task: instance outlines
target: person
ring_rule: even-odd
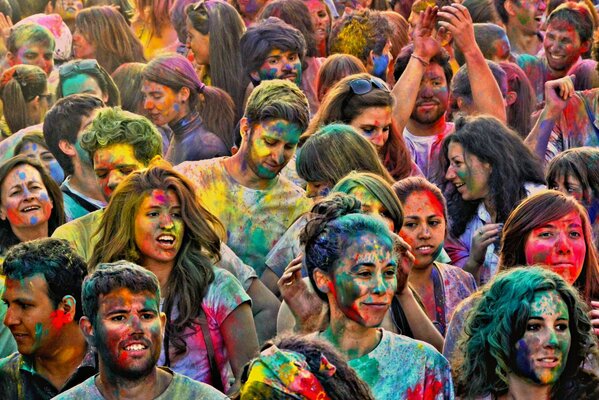
[[[391,45],[390,50],[390,60],[386,78],[385,79],[391,88],[395,85],[395,76],[394,78],[395,63],[402,49],[410,43],[409,30],[409,24],[401,15],[393,11],[384,11],[380,13],[388,22],[394,34],[390,36],[390,41]]]
[[[453,388],[448,362],[430,345],[378,328],[391,304],[397,288],[396,272],[398,264],[398,256],[394,248],[394,241],[386,224],[372,217],[360,214],[360,203],[353,197],[338,195],[316,205],[313,212],[319,215],[308,223],[302,235],[302,241],[305,245],[304,262],[308,270],[311,284],[320,298],[328,303],[330,310],[330,323],[327,329],[312,336],[328,341],[349,360],[349,364],[371,389],[376,399],[401,398],[426,398],[453,399]]]
[[[330,10],[324,0],[303,0],[309,11],[315,35],[317,55],[317,57],[328,57],[328,41],[332,26],[333,18]]]
[[[381,160],[389,172],[396,180],[404,178],[412,174],[419,174],[418,168],[411,161],[406,147],[400,135],[392,123],[392,108],[394,104],[394,100],[386,83],[382,80],[365,73],[348,76],[339,81],[329,92],[323,102],[317,114],[312,120],[307,130],[302,136],[302,140],[307,139],[321,127],[332,122],[339,122],[351,125],[374,145]]]
[[[134,6],[135,13],[131,21],[131,28],[136,36],[140,41],[144,50],[144,54],[146,59],[150,60],[162,52],[171,52],[176,50],[178,44],[176,31],[170,23],[169,12],[172,0],[163,1],[161,0],[136,0],[132,2]]]
[[[13,66],[23,64],[34,65],[40,68],[49,76],[53,69],[54,65],[54,58],[55,40],[51,32],[43,26],[33,23],[25,23],[11,29],[10,33],[6,41],[6,59],[9,66]]]
[[[46,172],[42,165],[26,156],[14,156],[0,165],[0,262],[5,253],[13,246],[19,243],[50,236],[54,230],[65,222],[65,216],[62,195],[57,183]]]
[[[595,247],[599,252],[599,149],[587,147],[569,149],[557,155],[548,165],[546,171],[546,179],[549,188],[558,190],[565,194],[572,196],[586,208],[591,222]]]
[[[504,25],[495,7],[493,0],[466,0],[461,4],[467,8],[475,24],[480,24],[482,23],[496,26],[505,32]]]
[[[525,54],[536,55],[542,48],[543,39],[540,33],[542,20],[543,15],[546,9],[546,1],[508,0],[494,0],[495,7],[505,27],[513,51],[517,54]]]
[[[256,21],[256,17],[259,12],[266,2],[266,0],[235,0],[234,3],[238,12],[242,17],[245,25],[248,27],[252,26]]]
[[[77,13],[84,8],[84,2],[86,3],[86,7],[88,2],[84,0],[49,0],[46,4],[46,8],[45,10],[47,14],[57,13],[67,25],[69,30],[73,32],[75,28],[75,22]]]
[[[97,63],[96,59],[86,59],[84,60],[73,60],[60,66],[59,71],[59,82],[56,91],[56,98],[59,99],[74,94],[91,94],[102,100],[106,105],[111,107],[120,105],[120,93],[113,80],[106,70]]]
[[[536,267],[514,269],[495,278],[492,283],[484,288],[479,301],[473,309],[460,344],[460,349],[463,353],[463,360],[455,366],[456,395],[466,398],[480,398],[486,396],[496,398],[536,398],[559,399],[569,398],[586,399],[596,398],[599,394],[599,376],[583,368],[583,363],[589,355],[596,353],[596,342],[590,330],[590,321],[586,314],[584,304],[576,292],[565,280],[555,273]]]
[[[116,8],[109,6],[97,6],[83,9],[77,12],[73,34],[73,53],[75,59],[96,59],[99,65],[111,75],[120,64],[130,62],[146,62],[143,52],[144,50],[140,41],[132,32],[125,19]]]
[[[12,133],[16,133],[22,129],[39,124],[42,122],[46,112],[47,112],[52,95],[48,92],[47,77],[43,70],[37,66],[29,65],[17,65],[5,70],[0,79],[0,98],[3,104],[3,111],[6,123]]]
[[[15,155],[24,155],[32,159],[34,159],[43,166],[47,174],[49,174],[56,183],[60,185],[64,179],[64,173],[56,159],[50,151],[44,139],[42,132],[36,131],[24,135],[20,142],[15,146]]]
[[[4,323],[10,330],[18,346],[18,352],[0,360],[0,392],[3,399],[50,399],[85,380],[96,372],[94,353],[91,347],[87,346],[83,335],[78,326],[78,320],[82,313],[81,302],[81,285],[87,272],[85,262],[63,241],[47,238],[18,244],[9,250],[3,264],[3,273],[6,277],[6,288],[1,298],[7,307]]]
[[[529,133],[532,127],[531,116],[535,107],[534,91],[526,74],[518,65],[510,62],[503,61],[498,64],[505,71],[507,79],[506,108],[508,126],[516,132],[524,140]]]
[[[301,133],[306,129],[309,119],[309,110],[306,97],[296,85],[286,80],[275,80],[264,81],[253,91],[248,100],[244,117],[239,124],[242,142],[238,152],[232,156],[194,162],[185,162],[175,168],[194,182],[201,203],[223,223],[227,231],[227,245],[260,276],[264,270],[264,261],[268,252],[293,222],[308,209],[309,202],[303,189],[281,176],[280,172],[294,155]]]
[[[150,271],[128,261],[119,261],[112,263],[103,263],[98,265],[93,273],[84,280],[82,291],[83,315],[79,323],[82,331],[90,345],[98,350],[99,373],[56,397],[57,400],[80,399],[113,399],[118,392],[118,397],[154,399],[160,398],[169,399],[180,398],[227,399],[224,394],[206,384],[195,381],[185,376],[157,366],[165,329],[166,315],[160,311],[161,295],[160,285],[156,276]]]
[[[144,99],[143,104],[146,114],[156,126],[168,125],[173,132],[164,158],[175,165],[183,162],[207,159],[228,155],[233,144],[234,118],[234,106],[230,97],[221,89],[204,85],[199,79],[190,61],[178,54],[170,54],[156,57],[147,64],[142,73],[142,91]]]
[[[418,293],[429,317],[441,334],[445,335],[447,325],[451,320],[454,310],[461,301],[476,291],[476,283],[472,275],[457,267],[435,261],[442,250],[447,230],[447,207],[442,193],[435,185],[420,177],[410,177],[397,182],[393,185],[393,189],[401,202],[404,214],[404,222],[398,234],[411,246],[415,261],[408,277],[408,281],[413,289]]]
[[[321,104],[325,96],[334,85],[342,79],[350,75],[368,72],[362,62],[357,57],[347,54],[336,53],[327,57],[322,65],[321,64],[316,82],[316,89],[318,98]]]
[[[192,183],[169,167],[152,166],[148,169],[132,172],[121,182],[112,195],[110,203],[103,214],[98,233],[99,238],[89,263],[92,268],[102,263],[123,259],[140,264],[157,275],[164,298],[162,309],[167,315],[164,345],[159,363],[195,380],[210,384],[224,392],[236,389],[243,365],[253,357],[259,348],[248,296],[237,279],[223,268],[214,268],[214,263],[220,260],[220,236],[224,229],[220,222],[197,202]]]
[[[499,63],[506,61],[517,63],[517,58],[512,54],[510,43],[504,28],[493,23],[477,23],[472,15],[475,40],[485,59]],[[464,54],[456,47],[454,42],[454,55],[457,62],[461,67],[465,62]],[[462,4],[467,8],[466,1]],[[492,0],[487,1],[492,3]]]
[[[486,116],[458,118],[455,123],[456,131],[451,135],[447,136],[443,143],[442,162],[445,172],[445,195],[448,201],[449,214],[453,217],[450,232],[445,248],[452,260],[453,264],[462,268],[473,275],[478,283],[486,283],[497,271],[497,257],[496,252],[502,225],[518,202],[546,186],[540,164],[516,134],[495,118]],[[510,179],[504,180],[507,175]]]
[[[61,186],[63,194],[66,214],[69,221],[75,219],[106,206],[106,200],[95,181],[95,175],[90,157],[81,147],[81,138],[85,130],[93,120],[98,110],[105,106],[101,99],[89,94],[74,94],[58,100],[46,115],[43,128],[44,137],[49,149],[56,159],[67,176]]]
[[[114,70],[111,76],[120,92],[121,100],[121,106],[123,110],[135,113],[139,115],[145,115],[144,104],[144,99],[142,91],[142,73],[147,64],[135,62],[125,63]]]

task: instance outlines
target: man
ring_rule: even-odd
[[[49,76],[53,69],[54,65],[54,59],[55,39],[51,32],[43,26],[32,23],[26,23],[14,27],[11,32],[6,42],[7,51],[6,60],[10,67],[22,64],[34,65],[40,67]]]
[[[535,55],[542,49],[542,37],[540,33],[542,18],[547,6],[545,0],[494,0],[495,7],[505,27],[513,52],[517,54],[526,54]]]
[[[56,399],[114,399],[118,398],[141,399],[228,399],[225,395],[212,387],[156,365],[160,355],[165,329],[166,315],[160,311],[160,287],[157,277],[151,272],[135,264],[125,261],[119,261],[114,263],[98,265],[94,273],[86,279],[83,285],[83,305],[84,315],[80,321],[80,326],[89,344],[97,349],[99,361],[99,374],[91,377],[79,385],[60,395]]]
[[[43,127],[44,137],[49,149],[56,159],[67,176],[61,186],[63,194],[67,219],[72,220],[102,208],[107,204],[96,182],[95,174],[88,153],[81,148],[81,137],[88,126],[93,120],[99,109],[104,108],[104,103],[94,96],[82,94],[68,96],[57,101],[47,114],[45,118]]]
[[[309,112],[306,97],[294,84],[283,80],[272,80],[263,83],[254,90],[248,100],[244,116],[240,121],[241,145],[237,153],[233,156],[180,164],[177,169],[192,180],[197,186],[197,193],[201,202],[208,210],[219,218],[227,230],[227,245],[246,263],[253,267],[259,276],[265,269],[265,256],[292,223],[310,207],[303,190],[279,174],[294,155],[299,139],[309,122]]]
[[[4,384],[0,390],[3,399],[49,399],[85,380],[96,372],[93,353],[87,345],[78,324],[78,320],[82,313],[81,302],[81,285],[87,272],[85,263],[64,241],[53,239],[41,239],[19,244],[9,250],[3,264],[3,272],[6,277],[6,289],[1,298],[8,308],[3,322],[10,330],[17,343],[19,352],[0,360],[0,375]]]

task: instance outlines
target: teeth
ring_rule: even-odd
[[[425,250],[431,249],[433,247],[431,246],[420,246],[422,247],[418,247],[418,249]]]
[[[23,212],[27,212],[32,210],[36,210],[39,208],[35,206],[31,206],[33,207],[27,207],[23,209]]]
[[[174,242],[175,240],[174,236],[168,235],[162,235],[158,237],[159,242],[160,241],[163,241]]]
[[[126,350],[129,351],[135,351],[144,350],[146,347],[144,345],[140,344],[134,344],[132,345],[128,346],[124,349]]]
[[[464,185],[464,183],[460,183],[462,184],[455,184],[455,187],[458,188]]]

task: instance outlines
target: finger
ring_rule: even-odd
[[[593,299],[591,302],[591,306],[594,308],[599,308],[599,301],[595,301]]]

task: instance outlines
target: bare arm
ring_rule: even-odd
[[[261,344],[275,336],[276,332],[276,322],[280,304],[279,300],[276,297],[259,279],[255,278],[247,291],[248,294],[252,300],[252,310],[258,339]]]
[[[416,300],[412,292],[408,287],[401,293],[396,295],[405,314],[415,339],[423,341],[432,345],[440,352],[442,352],[444,341],[443,337],[433,324],[425,312]]]

